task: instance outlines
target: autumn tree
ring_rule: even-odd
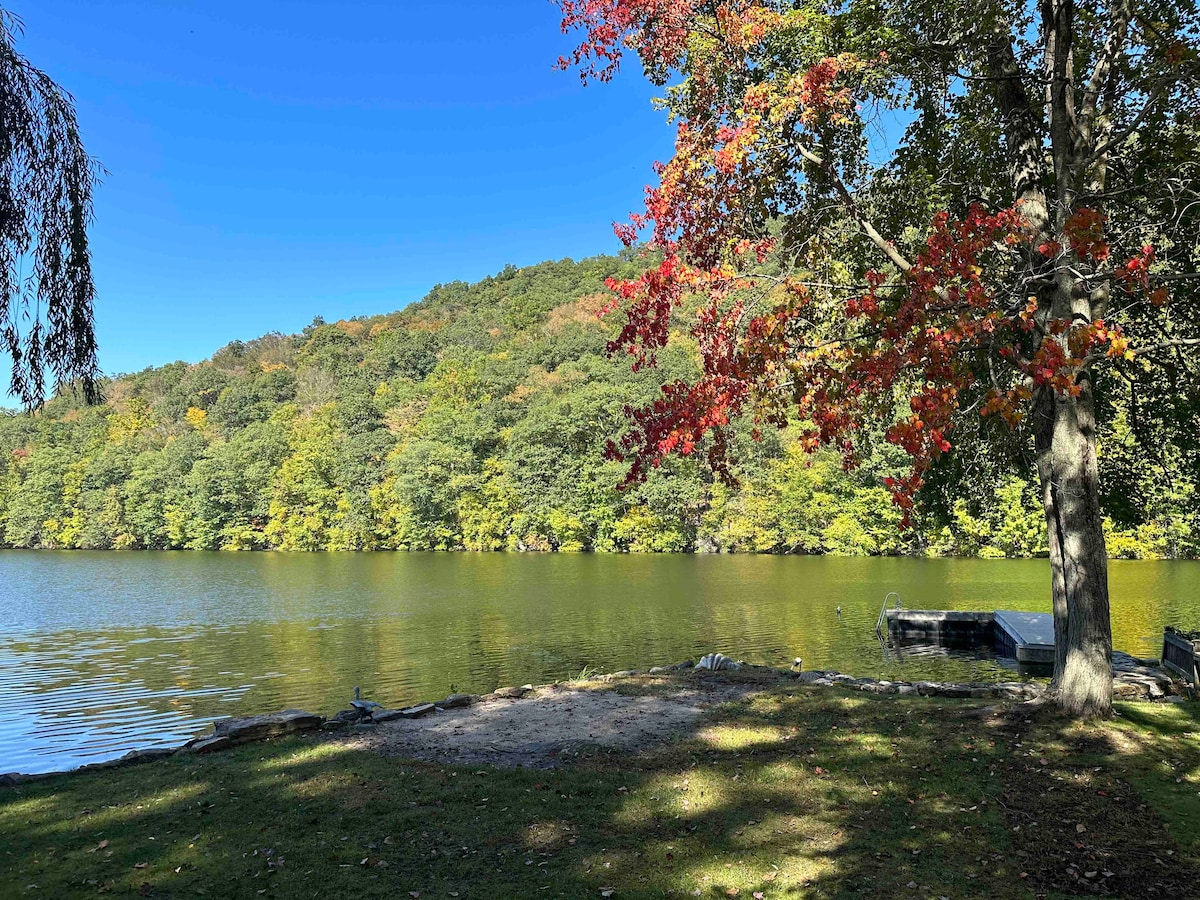
[[[82,145],[72,98],[49,77],[16,52],[14,45],[22,27],[19,19],[0,8],[0,344],[12,359],[11,388],[30,407],[43,399],[45,370],[50,369],[57,384],[78,383],[89,400],[96,395],[97,363],[93,324],[94,289],[87,232],[92,216],[92,189],[99,170]]]
[[[728,467],[730,423],[745,413],[762,426],[802,422],[809,448],[832,444],[852,468],[862,457],[873,422],[912,457],[912,472],[887,484],[905,511],[958,441],[1018,459],[1026,446],[1038,477],[1048,531],[1057,653],[1052,687],[1062,706],[1077,715],[1106,715],[1111,707],[1111,631],[1096,441],[1097,405],[1116,378],[1193,403],[1200,324],[1193,288],[1200,230],[1197,160],[1200,21],[1191,1],[1083,3],[1070,0],[852,0],[842,3],[770,0],[560,0],[564,31],[582,30],[582,40],[561,66],[578,66],[584,79],[611,79],[626,53],[636,54],[650,79],[667,87],[662,103],[677,126],[675,152],[646,193],[646,208],[617,232],[629,245],[646,238],[652,262],[639,278],[610,282],[627,318],[611,348],[650,365],[686,310],[704,361],[701,378],[665,384],[660,400],[632,412],[633,430],[612,452],[631,460],[635,479],[668,454],[704,451],[717,470]]]

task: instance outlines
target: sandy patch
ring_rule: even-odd
[[[416,720],[395,720],[343,739],[352,746],[387,754],[454,764],[484,763],[505,766],[553,767],[587,749],[632,750],[651,745],[693,727],[707,707],[744,698],[762,686],[705,680],[685,685],[665,685],[649,693],[621,693],[606,685],[569,684],[541,687],[518,699],[488,699],[464,708],[438,711]]]

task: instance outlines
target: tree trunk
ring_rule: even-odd
[[[1051,688],[1060,706],[1072,714],[1090,718],[1107,716],[1112,708],[1111,630],[1107,574],[1107,558],[1099,499],[1094,410],[1090,380],[1085,372],[1081,377],[1082,394],[1076,398],[1060,396],[1047,389],[1039,399],[1035,435],[1039,474],[1048,529],[1051,561],[1055,640],[1055,670]]]

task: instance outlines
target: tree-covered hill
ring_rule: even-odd
[[[99,407],[60,395],[34,415],[12,413],[0,419],[0,536],[6,546],[28,548],[365,550],[406,549],[791,552],[864,554],[923,553],[1014,556],[1044,552],[1043,516],[1028,484],[1004,473],[932,483],[915,531],[903,532],[882,478],[905,470],[900,452],[885,445],[867,465],[847,474],[835,453],[807,456],[789,432],[751,441],[746,427],[737,449],[739,487],[726,487],[693,460],[671,460],[642,484],[619,490],[625,467],[604,457],[605,444],[626,427],[624,409],[651,401],[665,378],[694,375],[695,359],[688,341],[672,342],[656,370],[632,371],[628,360],[605,355],[612,324],[599,319],[606,276],[628,277],[641,269],[635,256],[628,254],[507,269],[479,283],[438,285],[421,301],[389,315],[313,324],[297,335],[274,334],[228,345],[200,365],[176,363],[111,380]],[[1169,471],[1134,447],[1124,408],[1110,414],[1103,449],[1116,491],[1108,498],[1113,553],[1128,556],[1196,556],[1200,550],[1200,510],[1195,471]]]

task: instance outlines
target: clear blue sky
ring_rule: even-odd
[[[111,173],[97,192],[93,240],[101,366],[111,375],[180,359],[197,362],[225,343],[273,331],[296,332],[318,315],[329,319],[397,310],[439,282],[479,279],[505,266],[617,250],[610,224],[640,206],[653,161],[670,156],[670,131],[648,101],[657,92],[631,67],[612,84],[582,87],[576,74],[556,71],[553,62],[570,47],[550,0],[460,0],[454,3],[407,0],[240,0],[0,0],[26,22],[20,51],[74,94],[87,147]]]

